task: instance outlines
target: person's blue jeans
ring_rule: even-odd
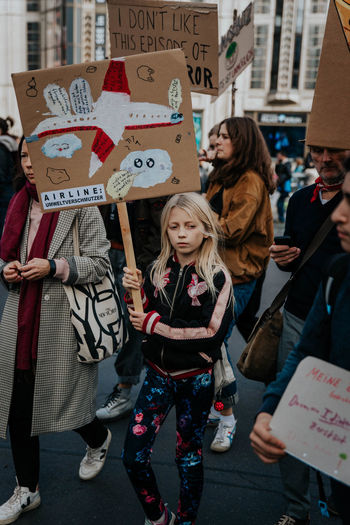
[[[225,337],[224,342],[226,349],[228,359],[233,369],[233,364],[228,351],[228,342],[231,335],[237,319],[241,315],[248,303],[254,290],[256,283],[255,279],[246,283],[233,285],[233,292],[235,300],[234,309],[234,318],[231,323]],[[230,399],[236,394],[237,388],[236,381],[233,382],[222,389],[221,396],[226,409],[233,403],[227,400]]]
[[[285,200],[288,196],[289,195],[288,193],[283,191],[284,192],[280,192],[280,195],[277,201],[277,205],[278,217],[279,221],[283,223],[285,222],[285,208],[284,210],[285,204]]]
[[[129,320],[129,315],[127,310],[127,306],[124,300],[125,290],[122,285],[123,269],[126,265],[126,263],[124,251],[112,248],[109,252],[111,263],[115,277],[116,284],[124,312],[129,338],[127,342],[118,354],[114,364],[118,378],[117,383],[123,383],[137,385],[139,381],[141,372],[143,367],[143,356],[141,346],[144,334],[134,329]]]

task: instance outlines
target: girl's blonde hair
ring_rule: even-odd
[[[168,259],[174,251],[169,239],[167,231],[170,213],[172,209],[176,207],[185,211],[191,218],[199,220],[203,226],[203,233],[208,237],[203,239],[201,246],[199,248],[197,258],[195,262],[195,268],[198,275],[206,281],[210,292],[214,298],[216,291],[214,280],[215,274],[226,268],[221,258],[218,253],[218,241],[220,234],[220,228],[217,224],[212,210],[208,202],[199,194],[191,192],[192,193],[177,194],[171,197],[164,207],[161,217],[161,251],[158,257],[154,263],[151,272],[151,279],[153,283],[159,290],[165,299],[168,299],[162,286],[159,286],[165,273]]]

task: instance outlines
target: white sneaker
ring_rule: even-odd
[[[176,516],[172,512],[167,509],[167,505],[166,503],[166,508],[167,514],[165,518],[166,520],[164,524],[165,525],[174,525]],[[153,525],[153,522],[146,517],[145,520],[144,525]]]
[[[233,425],[228,424],[221,420],[218,425],[215,435],[214,439],[211,444],[210,449],[216,452],[225,452],[230,449],[232,444],[235,433],[236,433],[237,419]]]
[[[96,411],[96,415],[99,419],[104,420],[118,419],[127,416],[132,411],[133,407],[133,402],[127,397],[123,397],[122,393],[120,388],[116,388],[107,398],[104,405]]]
[[[102,469],[104,465],[106,458],[107,453],[111,440],[112,435],[109,429],[107,429],[108,433],[107,437],[105,441],[101,447],[94,449],[88,446],[86,448],[86,454],[80,464],[79,473],[80,479],[85,480],[89,480],[97,476]]]
[[[0,507],[0,524],[3,525],[9,524],[17,520],[22,513],[32,510],[39,506],[41,502],[40,494],[38,490],[35,492],[30,492],[29,488],[17,486],[15,489],[13,494],[9,500]]]
[[[210,411],[207,420],[207,426],[217,426],[220,421],[220,416],[213,415]]]

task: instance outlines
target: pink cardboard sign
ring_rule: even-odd
[[[313,357],[307,357],[299,365],[283,396],[271,421],[271,427],[273,434],[284,442],[288,453],[313,467],[350,486],[350,372],[334,365]]]

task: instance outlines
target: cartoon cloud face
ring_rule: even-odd
[[[76,150],[82,149],[82,142],[78,137],[73,134],[64,134],[66,135],[59,136],[52,138],[48,139],[42,147],[42,151],[47,157],[52,158],[60,157],[71,158]]]
[[[169,155],[167,151],[159,149],[150,149],[143,151],[135,151],[127,155],[120,165],[120,169],[135,175],[133,187],[147,188],[159,184],[163,183],[172,175],[172,163]]]

